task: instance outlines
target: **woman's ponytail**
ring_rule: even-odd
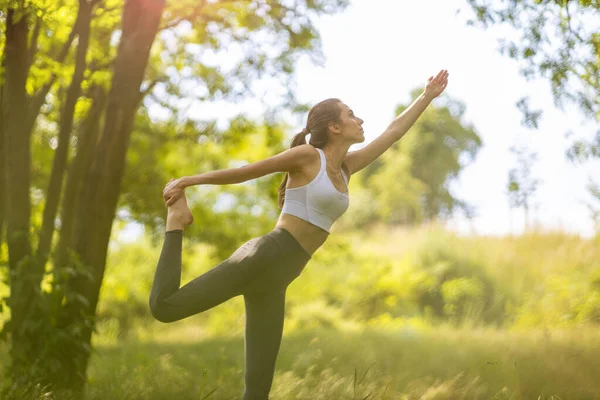
[[[306,135],[309,133],[306,127],[302,131],[294,136],[291,142],[290,148],[292,148],[301,145],[306,144]],[[280,208],[282,208],[284,203],[285,193],[288,177],[288,173],[286,173],[283,181],[278,189],[279,196],[278,203]]]
[[[299,133],[295,135],[291,143],[290,148],[301,145],[306,144],[306,135],[311,133],[310,143],[313,147],[323,149],[328,142],[329,138],[329,123],[339,123],[340,119],[341,107],[340,108],[341,101],[336,98],[331,98],[322,101],[311,108],[308,114],[306,127]],[[282,209],[285,198],[285,194],[288,177],[288,172],[278,189],[279,198],[278,205]]]

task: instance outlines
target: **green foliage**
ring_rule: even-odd
[[[382,329],[410,326],[435,326],[445,323],[457,326],[491,326],[525,328],[544,326],[574,326],[597,325],[599,321],[600,266],[597,240],[587,240],[560,234],[532,234],[516,238],[461,237],[441,229],[421,228],[406,230],[357,232],[332,236],[288,289],[285,332],[289,334],[323,328],[355,331],[367,327]],[[112,249],[98,311],[102,332],[112,332],[114,342],[126,337],[142,337],[146,340],[165,336],[172,326],[149,321],[148,295],[162,243],[143,237],[132,243],[123,243]],[[190,319],[190,326],[197,326],[201,336],[242,334],[244,327],[244,308],[241,296]],[[222,259],[215,245],[194,242],[186,235],[183,259],[183,284],[218,264]]]
[[[517,311],[516,326],[522,327],[553,326],[566,327],[579,324],[600,324],[600,292],[596,283],[599,267],[587,277],[581,276],[575,272],[566,276],[552,274],[546,278],[538,288],[527,295],[521,309]]]
[[[456,236],[440,231],[434,231],[417,246],[413,268],[419,271],[424,275],[418,280],[420,284],[415,286],[416,297],[420,308],[428,315],[446,318],[455,323],[471,322],[475,323],[498,324],[503,323],[503,297],[497,293],[496,283],[488,276],[484,261],[470,256],[465,245]]]
[[[371,193],[371,199],[375,200],[378,207],[373,208],[378,211],[370,218],[385,221],[391,224],[407,224],[425,221],[425,211],[423,205],[423,200],[428,190],[427,185],[412,174],[413,161],[409,155],[395,151],[391,151],[382,156],[383,167],[369,179],[364,179],[370,183],[367,190]],[[371,207],[365,207],[368,211]],[[394,185],[389,184],[394,181]]]
[[[185,108],[179,106],[181,98],[194,99],[202,101],[217,99],[237,99],[247,95],[257,80],[266,78],[281,83],[286,104],[295,105],[293,78],[296,64],[301,55],[308,55],[315,63],[322,63],[323,57],[319,36],[313,21],[314,17],[343,10],[348,5],[348,0],[334,0],[304,1],[291,5],[285,1],[265,2],[200,2],[193,0],[186,0],[168,5],[164,18],[165,31],[161,34],[153,51],[150,79],[165,82],[158,84],[165,89],[152,94],[148,101],[179,117],[186,113]]]
[[[183,127],[174,120],[159,124],[152,124],[146,115],[139,115],[138,128],[134,131],[131,148],[128,154],[128,168],[124,178],[122,194],[120,200],[122,209],[128,211],[129,218],[143,224],[157,238],[162,237],[166,215],[162,191],[169,178],[194,175],[217,169],[233,168],[264,159],[283,151],[284,125],[271,121],[253,121],[241,115],[233,120],[227,129],[218,129],[214,122],[188,122]],[[191,237],[209,243],[215,243],[221,256],[226,257],[243,241],[258,235],[272,228],[277,218],[276,188],[283,178],[279,173],[239,185],[217,186],[204,186],[189,188],[186,195],[197,222],[190,227]]]
[[[453,319],[467,319],[465,318],[475,319],[481,314],[483,306],[485,302],[485,291],[484,284],[478,278],[464,277],[447,280],[441,286],[441,291],[444,303],[444,314]]]
[[[100,184],[99,206],[83,199],[77,179],[69,201],[62,208],[62,217],[78,208],[92,208],[72,215],[105,215],[87,224],[106,224],[105,229],[89,228],[81,239],[89,245],[78,248],[79,255],[96,269],[83,273],[97,278],[90,286],[79,269],[51,265],[42,283],[47,251],[43,245],[44,259],[34,258],[40,265],[34,281],[23,274],[12,274],[10,281],[13,296],[40,314],[12,312],[10,318],[24,324],[13,332],[27,331],[22,337],[14,336],[13,344],[35,349],[22,364],[49,370],[51,379],[84,382],[86,361],[89,354],[89,333],[94,324],[93,316],[103,273],[111,215],[124,214],[147,226],[157,237],[165,212],[160,194],[168,177],[198,173],[197,168],[212,169],[261,159],[280,151],[284,128],[271,117],[258,124],[243,117],[236,118],[228,129],[218,131],[213,124],[194,121],[180,101],[189,103],[216,100],[238,100],[254,90],[253,83],[263,77],[280,81],[281,103],[294,103],[292,85],[297,59],[306,54],[318,62],[322,56],[314,18],[339,11],[348,3],[344,0],[303,1],[290,8],[286,2],[240,2],[182,1],[167,5],[162,20],[163,24],[148,61],[144,52],[154,42],[156,17],[147,7],[156,6],[161,13],[165,1],[129,2],[118,1],[35,0],[2,2],[4,11],[9,7],[14,20],[20,20],[17,51],[7,54],[14,59],[15,70],[27,72],[26,80],[11,91],[4,90],[4,104],[19,104],[10,97],[27,99],[23,101],[22,142],[21,147],[6,150],[12,154],[32,154],[31,176],[25,167],[18,193],[32,193],[32,205],[21,201],[20,225],[30,228],[32,237],[39,233],[43,214],[48,227],[54,230],[53,221],[63,224],[68,218],[57,218],[61,210],[47,208],[49,193],[62,193],[62,181],[72,181],[57,173],[50,189],[48,183],[52,171],[61,171],[68,153],[55,150],[69,148],[71,161],[78,155],[90,161],[70,170],[73,175],[80,173],[91,187]],[[194,210],[210,228],[197,232],[197,238],[219,244],[217,251],[223,254],[242,238],[272,225],[275,217],[276,177],[269,178],[228,192],[233,201],[226,209],[215,209],[225,195],[220,188],[198,195]],[[84,33],[89,22],[91,30],[82,89],[71,116],[63,114],[67,90],[73,79],[77,47],[86,42]],[[118,210],[113,206],[120,192],[122,173],[121,162],[128,149],[131,118],[139,104],[141,108],[134,125],[133,148],[128,158],[126,185]],[[44,241],[27,240],[17,250],[13,244],[10,254],[26,253],[12,264],[37,257],[35,245]],[[101,142],[100,146],[87,152],[80,145],[90,130],[87,123],[105,135],[99,139],[94,136],[90,143]],[[5,51],[7,12],[0,14],[0,50]],[[147,9],[150,19],[126,18],[128,10]],[[98,179],[92,179],[88,173],[93,160],[96,167],[106,161]],[[154,106],[168,116],[161,121],[151,120],[149,108]],[[94,94],[98,88],[103,88],[111,100],[109,108]],[[116,285],[116,307],[124,300],[123,288]],[[133,304],[138,302],[142,287],[132,291]],[[22,294],[16,289],[26,281],[31,288]],[[122,325],[127,319],[124,312],[113,317]],[[58,131],[67,132],[66,143],[59,143]],[[70,235],[61,243],[68,247],[73,245]],[[104,117],[89,118],[91,109]],[[105,129],[105,122],[116,123],[114,129]],[[141,86],[135,73],[145,74]],[[116,105],[119,97],[133,100]],[[247,224],[248,215],[253,217],[254,225]],[[36,338],[47,336],[53,338],[42,342]],[[264,191],[273,193],[271,197],[261,196]],[[39,237],[51,238],[51,231]],[[30,291],[40,296],[28,298]],[[78,134],[70,135],[71,125]]]
[[[19,352],[11,351],[11,369],[6,372],[6,384],[0,387],[1,398],[13,399],[26,398],[36,393],[42,394],[54,390],[55,385],[59,386],[70,379],[64,373],[64,364],[75,363],[82,354],[89,354],[91,349],[87,340],[82,337],[82,331],[93,326],[93,320],[88,317],[81,318],[79,323],[64,327],[65,316],[61,308],[76,303],[87,305],[89,300],[66,289],[65,282],[68,277],[84,277],[91,280],[90,268],[78,262],[73,267],[50,271],[46,280],[38,292],[32,293],[28,299],[28,306],[25,321],[20,325],[19,336],[32,339],[21,346]],[[31,274],[26,267],[11,272],[11,290],[13,307],[20,287],[13,283],[30,279]],[[14,334],[13,319],[8,319],[14,312],[10,309],[0,309],[0,319],[2,323],[2,335]],[[9,282],[5,280],[0,285],[0,294],[7,292]],[[38,357],[34,365],[30,365],[27,356],[32,353]],[[6,299],[1,298],[0,303]]]

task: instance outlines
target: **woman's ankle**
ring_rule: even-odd
[[[180,215],[180,213],[174,212],[169,212],[167,217],[166,224],[166,232],[179,230],[180,231],[184,231],[185,225],[184,219],[183,215]]]

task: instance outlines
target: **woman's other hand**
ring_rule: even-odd
[[[184,191],[186,186],[184,183],[183,178],[177,179],[172,179],[168,182],[163,190],[163,197],[166,205],[170,206],[174,203],[183,195],[184,195]]]

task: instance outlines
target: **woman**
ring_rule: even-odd
[[[348,152],[350,145],[364,141],[363,120],[356,116],[349,107],[336,98],[320,102],[309,111],[307,127],[293,138],[290,149],[267,159],[238,168],[215,171],[170,181],[162,192],[168,209],[165,238],[150,296],[150,307],[154,317],[163,322],[173,322],[209,309],[237,295],[243,295],[246,309],[245,342],[245,387],[242,400],[268,399],[281,340],[284,321],[285,294],[288,285],[299,275],[313,254],[326,240],[332,224],[344,213],[349,204],[348,181],[350,176],[368,165],[404,135],[433,99],[442,93],[447,84],[448,72],[442,69],[435,77],[430,77],[423,92],[380,136],[358,151]],[[184,194],[185,187],[201,184],[233,184],[250,180],[275,172],[286,172],[286,176],[279,189],[279,201],[282,211],[274,230],[262,237],[251,239],[233,253],[227,260],[180,288],[182,240],[184,227],[194,221]],[[311,134],[310,143],[306,145],[305,136]]]

